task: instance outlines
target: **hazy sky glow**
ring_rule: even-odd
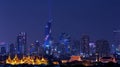
[[[56,38],[58,37],[61,32],[65,32],[71,34],[73,39],[80,39],[81,35],[85,33],[85,34],[89,34],[92,40],[100,39],[102,38],[111,40],[112,38],[113,30],[119,28],[120,30],[120,0],[52,0],[52,8],[51,6],[52,12],[52,16],[54,17],[54,21],[52,24],[52,35]],[[4,41],[5,42],[15,42],[16,40],[16,36],[19,32],[23,31],[27,32],[29,42],[32,42],[37,39],[42,41],[44,37],[44,27],[48,20],[49,11],[48,8],[48,0],[0,0],[0,42]]]

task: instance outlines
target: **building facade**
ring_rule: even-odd
[[[9,52],[9,47],[7,43],[3,42],[1,42],[0,45],[0,55],[7,55]]]
[[[52,42],[51,29],[51,25],[52,21],[48,21],[47,25],[45,27],[45,34],[44,45],[43,43],[44,47],[45,54],[51,54],[51,48],[52,50],[51,46],[52,48]]]
[[[89,57],[90,51],[90,49],[89,44],[90,40],[88,35],[82,35],[81,41],[80,45],[81,43],[81,51],[83,56],[85,57]]]
[[[114,52],[118,54],[120,54],[120,30],[114,30],[113,33],[113,37],[114,35],[113,39],[112,48],[112,52]]]
[[[96,44],[96,53],[98,53],[100,57],[109,56],[110,54],[110,46],[108,41],[106,40],[97,40],[95,44]]]
[[[27,44],[27,36],[25,32],[20,32],[17,37],[17,47],[16,45],[17,49],[17,54],[22,54],[26,55],[27,53],[28,48],[26,47],[28,47]]]

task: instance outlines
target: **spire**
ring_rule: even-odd
[[[52,0],[48,0],[48,20],[51,21],[52,17]]]

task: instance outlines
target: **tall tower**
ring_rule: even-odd
[[[53,21],[48,21],[47,25],[45,27],[45,36],[44,47],[46,54],[49,54],[50,52],[51,47],[52,43],[51,32],[51,22]]]
[[[72,56],[73,55],[80,55],[80,41],[78,40],[72,40],[71,49]]]
[[[6,55],[8,52],[8,48],[9,48],[8,44],[4,43],[5,42],[0,42],[0,55]]]
[[[27,38],[26,40],[27,36],[26,38],[26,33],[24,32],[20,32],[17,37],[17,54],[26,54],[27,50]]]
[[[46,25],[45,26],[45,35],[44,46],[45,54],[50,54],[51,52],[52,43],[51,30],[51,23],[53,22],[52,18],[51,9],[51,0],[48,0],[48,21]]]
[[[113,32],[114,36],[113,45],[112,44],[112,49],[116,49],[115,50],[116,53],[120,53],[120,30],[114,30]],[[113,46],[114,46],[114,47],[113,48]]]
[[[82,44],[81,48],[83,55],[83,56],[88,57],[90,52],[89,43],[89,36],[87,35],[83,35],[81,39],[81,46]]]
[[[9,46],[9,52],[11,56],[12,54],[12,57],[15,53],[15,46],[12,42]]]
[[[61,53],[64,54],[70,54],[70,44],[71,36],[65,33],[61,33],[59,40],[61,47],[60,46],[61,50]]]
[[[108,41],[103,39],[99,40],[97,40],[95,44],[96,44],[96,53],[98,53],[100,57],[109,56],[110,54],[110,46]]]
[[[36,54],[35,55],[39,56],[40,50],[40,43],[37,39],[34,44],[35,46],[35,50]]]

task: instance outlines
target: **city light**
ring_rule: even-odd
[[[42,58],[31,56],[23,56],[22,60],[21,58],[20,60],[16,54],[15,56],[12,60],[10,56],[8,56],[8,58],[6,60],[6,64],[16,65],[23,64],[28,64],[35,65],[46,64],[47,65],[48,64],[48,60],[42,57]]]
[[[82,67],[113,67],[117,66],[120,67],[120,0],[108,0],[110,1],[102,0],[13,0],[15,1],[10,0],[6,1],[4,0],[0,0],[0,67],[50,67],[77,67],[75,66]]]

